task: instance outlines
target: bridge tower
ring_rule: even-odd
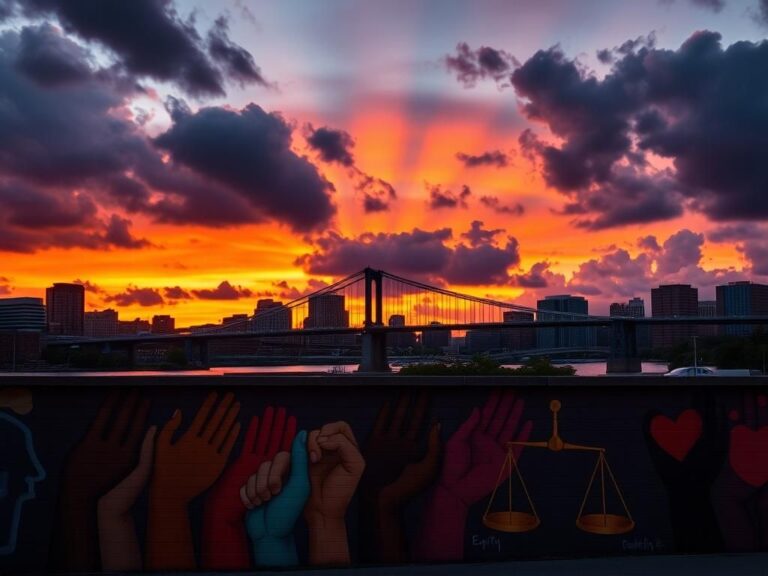
[[[390,372],[386,349],[386,332],[378,331],[374,328],[384,326],[383,317],[383,277],[381,271],[368,268],[364,269],[365,292],[365,318],[362,336],[362,357],[358,372]]]
[[[637,349],[637,343],[636,330],[637,324],[630,319],[611,319],[611,341],[609,357],[606,366],[606,373],[642,373],[641,362]]]

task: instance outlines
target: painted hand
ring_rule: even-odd
[[[339,565],[350,564],[350,559],[346,533],[345,514],[365,467],[365,462],[359,451],[353,432],[345,421],[324,425],[321,429],[312,431],[307,441],[310,459],[309,473],[311,490],[304,512],[310,531],[310,563],[314,565],[334,564]]]
[[[146,558],[146,568],[150,570],[193,570],[197,568],[187,507],[189,502],[211,486],[221,474],[240,431],[240,424],[235,421],[240,407],[231,393],[227,394],[214,410],[218,394],[212,392],[203,403],[188,429],[175,443],[171,441],[182,420],[181,410],[176,410],[158,436],[155,451],[154,472],[151,483],[149,503]]]
[[[137,461],[139,444],[143,435],[150,405],[148,401],[141,399],[135,389],[126,395],[116,392],[109,395],[102,405],[84,437],[68,456],[60,484],[58,500],[56,526],[52,540],[49,561],[52,570],[96,572],[100,567],[97,521],[97,501],[131,472]]]
[[[239,498],[239,492],[250,476],[258,471],[264,461],[273,461],[278,451],[289,451],[296,432],[296,419],[292,416],[287,418],[285,409],[268,407],[260,418],[256,416],[252,417],[245,435],[243,447],[237,459],[227,467],[219,479],[210,490],[204,504],[204,516],[201,560],[203,567],[213,570],[247,570],[251,564],[248,542],[244,526],[245,509]]]
[[[304,508],[310,492],[310,486],[308,473],[307,432],[303,431],[298,434],[293,442],[290,452],[279,452],[272,461],[263,462],[257,473],[251,476],[241,488],[240,495],[242,503],[249,511],[246,515],[245,526],[253,548],[255,562],[256,566],[293,566],[298,564],[293,535],[294,526]],[[283,481],[287,476],[287,480],[283,486]]]
[[[521,426],[521,418],[525,402],[521,399],[515,400],[514,392],[508,391],[504,393],[493,392],[481,410],[475,407],[469,417],[450,438],[446,444],[444,461],[440,478],[441,485],[454,495],[467,507],[487,496],[497,485],[497,480],[504,481],[508,476],[508,471],[499,478],[499,471],[506,458],[507,452],[506,444],[510,441],[527,441],[532,428],[532,422],[528,421]],[[515,458],[519,458],[522,448],[515,449]]]
[[[361,482],[360,513],[360,554],[363,561],[397,563],[409,560],[408,544],[405,535],[403,508],[414,496],[433,483],[437,475],[442,447],[439,436],[440,425],[435,423],[429,428],[423,425],[429,399],[427,394],[423,391],[413,403],[408,394],[402,394],[392,415],[392,403],[387,401],[380,410],[373,430],[366,443],[364,452],[367,466]],[[421,438],[428,429],[428,437],[425,450]]]
[[[509,474],[507,469],[500,478],[499,471],[506,459],[507,451],[506,443],[510,441],[527,441],[532,428],[532,421],[527,421],[521,425],[524,400],[515,398],[511,390],[504,393],[492,392],[482,409],[474,408],[468,419],[462,423],[446,444],[442,468],[438,484],[432,493],[425,509],[418,551],[419,559],[430,561],[454,561],[463,559],[464,537],[467,516],[470,506],[490,494],[498,484],[506,480]],[[521,448],[515,448],[516,458],[520,456]]]
[[[234,421],[240,409],[240,403],[234,401],[233,394],[227,393],[211,416],[210,414],[217,400],[217,395],[214,391],[205,400],[188,429],[176,442],[172,443],[173,436],[181,424],[183,414],[177,409],[158,435],[155,457],[155,471],[152,482],[152,492],[156,499],[172,500],[186,504],[212,485],[222,472],[240,430],[240,424]]]
[[[141,446],[138,465],[127,477],[99,500],[97,509],[100,550],[103,571],[140,571],[142,567],[141,550],[138,541],[132,514],[133,507],[138,497],[147,484],[151,473],[154,450],[154,442],[157,428],[153,425],[146,433]]]

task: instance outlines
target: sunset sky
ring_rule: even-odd
[[[590,313],[607,313],[608,303],[641,296],[650,314],[650,287],[680,281],[698,286],[701,299],[714,299],[714,285],[737,279],[768,280],[768,0],[561,0],[230,1],[140,0],[116,4],[83,0],[0,0],[0,296],[41,296],[51,282],[87,282],[87,309],[118,308],[122,320],[171,313],[181,326],[218,321],[227,314],[251,312],[260,296],[288,300],[367,266],[481,296],[528,305],[547,294],[577,293],[590,299]]]

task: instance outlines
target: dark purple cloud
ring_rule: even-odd
[[[91,76],[91,70],[87,63],[88,53],[79,45],[64,37],[50,24],[41,24],[38,28],[26,27],[21,30],[16,66],[22,73],[44,86],[56,86],[85,81]]]
[[[752,273],[757,275],[768,276],[768,242],[763,238],[745,241],[740,249],[750,263]]]
[[[611,49],[602,49],[597,51],[597,56],[600,61],[605,64],[611,64],[619,57],[632,53],[642,47],[654,48],[656,41],[656,35],[654,31],[646,36],[640,36],[634,39],[627,40],[620,45]]]
[[[171,300],[182,300],[191,299],[192,297],[191,293],[184,289],[179,286],[174,286],[172,287],[163,287],[163,293],[165,298]]]
[[[199,299],[214,300],[236,300],[242,298],[249,297],[253,294],[250,289],[239,286],[235,286],[225,280],[219,284],[216,288],[210,289],[192,290],[192,294]]]
[[[673,218],[680,215],[686,205],[716,220],[751,220],[768,218],[768,204],[763,199],[763,192],[768,186],[768,163],[763,162],[763,150],[768,148],[768,109],[762,104],[768,96],[768,80],[761,71],[768,67],[768,42],[738,42],[723,50],[718,33],[697,31],[678,50],[662,50],[646,45],[629,47],[604,78],[598,79],[557,48],[539,51],[512,74],[512,83],[523,102],[523,111],[531,120],[544,122],[560,141],[557,145],[544,142],[528,131],[520,136],[522,154],[541,160],[545,181],[571,199],[564,212],[583,215],[577,223],[588,228],[603,228]],[[671,160],[673,168],[656,172],[648,164],[645,157],[648,152]]]
[[[768,26],[768,0],[758,0],[758,4],[756,10],[754,14],[754,19],[760,24],[764,26]]]
[[[509,236],[504,246],[492,245],[491,240],[497,231],[483,231],[479,223],[463,235],[473,239],[477,244],[467,245],[460,243],[453,247],[445,245],[452,237],[452,231],[448,227],[430,232],[414,228],[411,232],[393,233],[363,234],[356,238],[348,238],[334,232],[316,240],[314,252],[297,258],[296,264],[302,266],[307,273],[330,276],[345,276],[369,266],[414,279],[420,279],[437,284],[451,283],[464,285],[507,284],[510,279],[507,269],[519,265],[519,253],[517,240]],[[494,233],[489,237],[488,232]]]
[[[124,292],[119,293],[107,296],[104,299],[105,302],[112,302],[121,307],[126,307],[134,305],[145,307],[155,306],[164,304],[164,300],[158,289],[154,288],[142,288],[134,286],[128,286]]]
[[[348,168],[356,191],[362,193],[363,199],[363,207],[366,213],[380,212],[389,210],[393,201],[397,198],[396,190],[390,183],[380,178],[368,174],[356,166],[353,150],[355,144],[354,140],[348,132],[324,126],[316,129],[309,123],[305,130],[305,137],[310,148],[316,152],[321,160],[328,163],[335,163]]]
[[[458,285],[489,285],[493,284],[502,285],[508,284],[510,280],[508,269],[512,267],[517,267],[520,261],[518,241],[514,238],[508,236],[505,246],[496,246],[487,242],[472,246],[460,244],[455,247],[447,265],[445,269],[441,271],[440,276],[447,284]]]
[[[12,293],[12,287],[9,282],[11,282],[9,278],[4,276],[0,276],[0,295],[6,295]]]
[[[647,235],[647,236],[639,238],[637,244],[643,250],[655,253],[661,251],[661,247],[658,242],[655,236],[651,235]]]
[[[136,238],[131,234],[130,229],[131,221],[114,214],[110,218],[107,224],[104,236],[105,242],[112,246],[129,249],[137,249],[152,245],[148,240],[141,238]]]
[[[466,232],[461,234],[461,237],[466,239],[472,247],[475,247],[484,244],[488,244],[492,242],[495,236],[503,232],[503,229],[493,229],[491,230],[483,229],[483,221],[473,220],[470,225],[470,229]]]
[[[105,290],[96,284],[86,280],[77,279],[72,281],[74,284],[78,284],[83,286],[86,292],[98,295],[106,294]]]
[[[719,226],[713,230],[707,233],[707,239],[711,242],[721,243],[722,242],[738,242],[746,240],[759,239],[766,237],[767,230],[758,224],[753,222],[744,222]]]
[[[552,285],[564,285],[565,281],[564,276],[551,272],[549,262],[545,261],[543,262],[538,262],[532,265],[529,271],[513,275],[512,280],[513,284],[522,288],[533,289],[539,289],[546,288]]]
[[[704,235],[695,233],[687,229],[683,229],[669,237],[664,243],[662,252],[657,258],[657,273],[661,275],[673,274],[685,267],[693,265],[698,265],[702,257],[702,248],[704,241]]]
[[[266,84],[250,53],[229,39],[226,20],[218,19],[209,34],[207,47],[196,28],[193,16],[183,20],[172,0],[134,0],[116,3],[106,10],[98,0],[69,0],[63,3],[56,0],[27,0],[18,3],[25,14],[32,17],[56,16],[68,32],[72,32],[87,40],[100,43],[117,56],[119,65],[132,75],[176,83],[190,94],[197,96],[220,96],[225,94],[224,85],[226,77],[240,83]]]
[[[516,203],[512,205],[503,205],[498,197],[485,195],[479,198],[480,203],[486,207],[500,214],[520,216],[524,214],[525,210],[524,206],[520,203]]]
[[[445,57],[444,62],[448,70],[456,74],[457,79],[466,87],[472,87],[480,80],[488,78],[492,79],[501,87],[508,86],[508,78],[511,71],[518,63],[514,56],[504,51],[485,46],[472,50],[466,42],[460,42],[456,47],[456,53]]]
[[[428,203],[430,208],[434,210],[445,208],[462,208],[466,209],[468,206],[467,201],[471,194],[471,190],[468,185],[463,185],[461,191],[457,194],[449,190],[443,190],[440,185],[432,185],[426,184],[426,188],[428,189],[430,196]]]
[[[391,184],[380,178],[373,177],[356,169],[356,180],[355,189],[363,194],[364,200],[364,209],[366,213],[386,211],[390,209],[392,204],[397,198],[397,194],[395,189]]]
[[[265,86],[270,86],[263,76],[260,68],[256,65],[253,57],[246,49],[230,40],[229,35],[229,21],[223,16],[219,16],[208,34],[208,50],[212,59],[221,65],[229,78],[239,83],[241,87],[253,83]]]
[[[330,163],[337,163],[346,167],[353,167],[355,163],[353,152],[355,142],[347,131],[333,129],[327,126],[323,126],[315,129],[311,124],[307,126],[307,132],[306,139],[311,149],[318,153],[321,160]]]
[[[509,156],[505,153],[499,150],[491,150],[475,155],[460,152],[456,154],[456,158],[462,162],[466,167],[471,168],[485,166],[491,166],[499,168],[508,166],[509,162]]]
[[[716,13],[720,12],[725,6],[725,0],[690,0],[692,4],[696,5],[703,8],[711,10]]]
[[[180,101],[170,101],[169,107],[174,123],[170,129],[155,139],[156,146],[169,152],[175,162],[233,191],[256,212],[290,225],[294,230],[306,232],[327,225],[336,212],[329,195],[333,187],[306,158],[299,156],[291,150],[292,127],[278,114],[265,112],[260,106],[251,103],[239,111],[216,107],[203,108],[193,114]]]

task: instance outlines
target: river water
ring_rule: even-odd
[[[308,373],[354,374],[357,364],[336,365],[301,365],[238,367],[215,367],[205,370],[159,371],[155,370],[117,371],[95,372],[91,371],[85,372],[68,371],[64,372],[36,372],[32,373],[16,372],[0,372],[0,378],[7,377],[42,376],[46,377],[67,376],[155,376],[159,377],[170,376],[198,376],[256,374],[295,374]],[[606,362],[585,362],[571,364],[576,370],[576,375],[587,376],[596,376],[605,375]],[[647,374],[662,374],[668,371],[666,363],[650,362],[642,362],[642,373]],[[400,366],[392,366],[393,373],[399,371]],[[516,367],[520,365],[506,365],[510,367]]]

